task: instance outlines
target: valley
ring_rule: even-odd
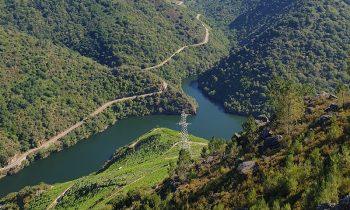
[[[0,3],[0,109],[0,209],[216,209],[283,210],[296,209],[341,210],[350,208],[350,2],[346,0],[224,0],[220,1],[204,0],[94,0],[78,1],[62,0],[49,2],[42,0],[23,1],[7,0]]]
[[[128,144],[139,136],[156,127],[164,127],[179,130],[180,128],[177,124],[179,116],[154,115],[156,116],[133,117],[121,120],[101,133],[96,134],[85,140],[78,142],[77,144],[58,153],[55,153],[44,159],[36,161],[23,169],[15,175],[8,176],[0,180],[0,197],[10,192],[19,190],[25,186],[31,185],[35,185],[41,182],[50,183],[65,182],[91,173],[100,169],[104,163],[116,149]],[[194,98],[199,105],[196,115],[190,117],[189,121],[191,124],[189,128],[190,133],[197,136],[208,139],[215,136],[227,139],[231,138],[232,132],[237,132],[241,130],[241,124],[245,121],[245,117],[241,117],[227,114],[217,105],[212,103],[201,93],[197,87],[197,83],[192,83],[192,79],[184,81],[183,89],[185,93]],[[207,122],[205,125],[201,122]]]

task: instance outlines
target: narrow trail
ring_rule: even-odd
[[[53,209],[65,195],[73,186],[72,184],[71,186],[70,186],[61,193],[46,209],[48,209],[46,210]]]
[[[83,125],[88,118],[86,118],[79,122],[78,122],[72,126],[61,132],[55,136],[46,141],[38,147],[31,149],[21,154],[14,156],[11,160],[9,164],[4,167],[0,168],[0,174],[6,173],[8,171],[21,165],[23,161],[25,161],[29,155],[33,154],[42,149],[45,149],[57,142],[60,139],[64,137],[71,132]],[[89,117],[93,117],[104,111],[106,109],[116,103],[117,103],[138,98],[143,98],[155,95],[160,94],[166,91],[169,85],[164,81],[162,81],[162,87],[160,91],[146,94],[122,98],[110,101],[102,105],[89,115]],[[202,25],[205,29],[205,35],[203,41],[199,43],[191,45],[187,45],[180,48],[174,53],[169,57],[160,63],[154,66],[142,69],[143,70],[150,70],[162,67],[166,64],[176,55],[180,53],[185,49],[191,47],[198,47],[207,44],[209,40],[209,29],[204,22],[200,20],[201,15],[199,13],[196,17],[197,20],[201,22]]]

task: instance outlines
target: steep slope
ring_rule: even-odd
[[[202,75],[199,80],[200,86],[209,96],[223,104],[227,111],[243,114],[250,113],[256,114],[266,109],[265,105],[267,84],[275,75],[294,80],[313,86],[317,89],[326,89],[333,91],[339,81],[349,84],[350,80],[349,76],[345,73],[347,66],[346,60],[349,56],[350,46],[350,4],[346,1],[301,1],[297,0],[289,1],[271,1],[261,0],[255,7],[240,15],[230,24],[230,28],[236,32],[238,45],[232,51],[228,57],[219,62],[217,66]]]
[[[180,133],[167,129],[157,128],[140,137],[129,145],[117,150],[114,156],[107,162],[105,167],[98,172],[79,179],[64,183],[57,184],[50,186],[43,184],[38,186],[25,188],[18,193],[13,193],[0,200],[0,204],[5,208],[45,209],[48,207],[59,209],[76,208],[82,209],[93,208],[98,209],[105,208],[111,205],[110,201],[123,198],[129,192],[144,190],[148,191],[162,180],[167,177],[169,166],[176,162],[181,145],[179,142],[180,138]],[[193,157],[198,158],[201,148],[207,145],[207,141],[196,137],[190,136],[190,143],[193,153]]]
[[[15,28],[41,39],[50,39],[56,44],[63,45],[103,64],[113,67],[119,66],[123,64],[139,66],[150,66],[159,62],[169,55],[179,47],[184,45],[193,43],[201,39],[204,30],[198,22],[193,21],[195,14],[191,14],[186,9],[164,1],[153,1],[143,0],[139,1],[117,0],[113,1],[105,0],[100,1],[92,0],[78,2],[65,0],[53,1],[44,1],[40,0],[28,1],[22,1],[12,0],[0,2],[0,24],[10,28]]]
[[[6,174],[11,169],[10,173],[17,171],[22,163],[45,157],[50,153],[72,145],[78,140],[100,131],[112,124],[118,119],[132,115],[140,115],[160,113],[173,114],[184,108],[194,112],[194,105],[179,89],[181,79],[188,75],[205,70],[227,50],[222,44],[225,40],[219,41],[220,36],[214,36],[209,42],[209,30],[198,14],[196,18],[184,7],[180,7],[168,2],[137,1],[133,2],[117,1],[85,1],[80,3],[68,1],[43,2],[39,1],[6,1],[0,3],[1,17],[0,24],[4,26],[2,43],[3,67],[0,79],[4,81],[2,90],[0,121],[0,166],[16,166],[1,168],[0,174]],[[119,67],[110,69],[72,52],[64,47],[75,50],[104,64]],[[133,102],[121,100],[119,105],[106,103],[122,98],[133,99]],[[161,76],[177,85],[167,84],[150,71]],[[92,111],[107,108],[102,115],[96,116]],[[159,64],[146,61],[141,54],[145,54]],[[17,71],[20,80],[15,80],[16,75],[6,75],[13,70]],[[167,91],[160,91],[162,84],[166,84]],[[87,61],[93,63],[88,68],[84,65]],[[18,30],[31,34],[31,37],[20,33]],[[123,63],[114,63],[123,57]],[[112,45],[123,49],[111,49]],[[147,53],[152,51],[154,47],[158,48],[151,54]],[[119,21],[113,24],[113,18]],[[119,25],[121,20],[125,25]],[[95,33],[101,33],[97,38]],[[105,108],[105,104],[112,105]],[[195,48],[201,48],[198,52]]]
[[[4,166],[12,156],[43,144],[49,138],[80,121],[106,102],[118,98],[158,92],[162,81],[157,77],[147,72],[133,71],[122,71],[112,70],[65,48],[58,47],[47,41],[40,41],[30,36],[4,29],[0,27],[0,54],[2,58],[0,62],[0,160],[0,166]],[[136,109],[144,110],[134,114],[140,114],[165,112],[176,112],[178,106],[189,105],[181,94],[174,94],[174,90],[170,88],[170,92],[164,95],[164,99],[157,99],[137,100],[133,103],[124,108],[122,102],[113,112],[95,119],[90,119],[89,123],[96,123],[95,128],[82,129],[73,137],[64,142],[64,146],[72,145],[77,140],[84,137],[91,132],[95,132],[112,123],[116,120],[116,114],[121,117],[125,117]],[[142,101],[144,108],[139,108]],[[147,106],[150,102],[153,106]]]
[[[225,28],[227,29],[230,23],[236,19],[240,15],[254,8],[259,1],[260,0],[223,0],[219,1],[203,0],[189,0],[185,2],[192,8],[203,13],[205,16],[212,20],[213,24],[217,27]]]
[[[323,94],[313,98],[307,98],[305,102],[308,106],[301,118],[298,122],[292,125],[290,134],[286,133],[286,128],[275,121],[264,123],[250,118],[244,126],[244,131],[239,134],[235,134],[231,142],[216,140],[209,142],[209,150],[203,150],[200,158],[194,166],[190,166],[185,170],[187,174],[182,180],[177,176],[172,176],[167,179],[157,188],[149,193],[138,197],[130,195],[124,203],[126,208],[143,209],[144,205],[148,205],[152,208],[183,209],[298,209],[348,209],[350,205],[349,197],[350,191],[349,167],[350,161],[350,100],[343,106],[337,105],[333,95]],[[116,200],[114,207],[118,207],[120,202]],[[338,105],[343,103],[338,100]]]

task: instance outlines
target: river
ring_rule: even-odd
[[[0,198],[10,192],[17,191],[26,186],[33,185],[44,182],[49,184],[71,180],[91,173],[100,169],[103,164],[117,148],[126,145],[139,136],[156,127],[164,127],[179,130],[177,123],[180,116],[155,115],[154,116],[136,117],[121,120],[103,132],[95,135],[86,140],[82,140],[72,147],[66,149],[58,153],[54,153],[45,159],[37,161],[22,170],[17,174],[13,176],[8,176],[0,180]],[[213,136],[228,139],[236,132],[242,129],[241,125],[245,121],[244,117],[224,113],[222,108],[208,100],[197,87],[197,83],[189,80],[183,82],[183,88],[186,93],[196,99],[199,106],[196,116],[189,116],[189,133],[201,137],[209,139]]]

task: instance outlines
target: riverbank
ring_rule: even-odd
[[[169,164],[175,164],[181,147],[180,140],[181,133],[179,132],[164,128],[156,128],[138,137],[134,142],[138,142],[136,147],[132,149],[126,146],[120,148],[114,153],[116,154],[109,167],[102,172],[94,173],[78,179],[63,183],[57,183],[50,186],[44,184],[34,187],[31,190],[25,189],[21,192],[27,195],[33,192],[33,196],[26,198],[19,196],[19,200],[23,198],[23,202],[19,201],[15,201],[28,208],[35,209],[50,209],[57,206],[65,209],[74,207],[80,209],[101,209],[110,205],[109,202],[117,196],[123,195],[131,190],[139,190],[141,185],[143,189],[149,189],[167,177]],[[198,158],[202,148],[207,145],[207,140],[190,135],[191,150],[194,158]],[[0,198],[0,204],[10,205],[12,196],[1,200]]]
[[[183,108],[191,113],[195,112],[194,107],[196,107],[189,102],[188,103],[185,95],[178,95],[179,90],[171,89],[169,93],[164,91],[168,90],[166,85],[165,89],[155,93],[147,94],[119,99],[108,102],[92,113],[86,118],[64,131],[60,133],[39,147],[28,151],[25,153],[19,156],[9,165],[1,170],[0,172],[4,174],[2,178],[8,175],[13,175],[19,172],[20,170],[34,162],[41,159],[47,158],[50,154],[59,152],[74,145],[83,139],[87,139],[93,135],[104,131],[109,127],[113,125],[118,121],[131,116],[142,116],[154,114],[162,114],[164,111],[167,114],[179,114]],[[179,100],[184,102],[175,109],[170,110],[169,108],[164,107],[164,102],[169,101],[177,101]],[[175,98],[171,95],[177,95],[178,98]],[[173,106],[169,104],[168,107]]]
[[[171,115],[147,115],[152,113],[138,107],[137,112],[130,112],[126,114],[133,114],[137,113],[144,116],[125,118],[110,126],[104,132],[93,135],[84,141],[77,141],[74,147],[68,147],[58,153],[55,153],[44,159],[36,161],[13,176],[4,177],[0,182],[0,197],[5,195],[10,192],[17,191],[25,186],[35,185],[41,182],[44,182],[49,184],[68,181],[91,173],[100,169],[104,163],[116,149],[128,144],[133,140],[152,129],[158,127],[164,127],[172,129],[179,130],[177,123],[179,120],[179,116]],[[185,80],[182,87],[185,93],[195,99],[199,105],[196,116],[190,116],[188,120],[191,124],[189,127],[189,132],[194,135],[204,138],[209,139],[213,136],[226,139],[230,139],[233,133],[241,130],[241,124],[245,121],[244,117],[237,116],[224,113],[222,108],[210,102],[201,92],[197,87],[197,83],[190,80]],[[103,114],[99,115],[97,121],[106,123],[113,122],[106,117],[115,115],[112,109],[108,109]],[[105,124],[98,125],[92,121],[87,127],[96,127],[105,128]],[[71,134],[64,139],[66,141],[70,138],[76,138],[75,134]],[[134,101],[127,104],[127,106],[136,106],[137,102]],[[150,97],[147,104],[155,103],[156,98],[152,101]],[[81,130],[77,133],[84,137],[84,131]],[[120,118],[125,116],[115,116]],[[122,110],[115,110],[119,112]],[[159,111],[154,109],[153,111]]]
[[[28,160],[28,156],[33,155],[43,150],[47,149],[51,146],[56,147],[52,149],[55,151],[57,147],[53,146],[53,144],[57,143],[60,139],[64,137],[71,132],[80,127],[86,122],[89,118],[94,117],[112,105],[126,100],[133,100],[137,98],[143,98],[154,95],[164,93],[162,92],[167,91],[168,85],[166,81],[162,80],[162,84],[158,92],[149,93],[137,96],[132,96],[125,98],[118,99],[107,102],[98,108],[86,118],[58,134],[50,139],[46,141],[41,145],[35,148],[29,150],[21,154],[15,155],[9,162],[9,164],[0,169],[0,180],[4,176],[16,173],[24,167],[36,159],[32,157],[32,161]],[[163,66],[169,62],[174,56],[180,53],[185,49],[191,47],[198,47],[207,44],[209,40],[209,29],[200,19],[200,14],[197,14],[196,19],[201,22],[202,25],[205,29],[205,34],[202,42],[196,44],[190,45],[186,45],[178,49],[177,51],[160,63],[154,66],[147,68],[141,70],[150,70],[159,68]],[[47,156],[54,151],[48,151],[42,158],[48,157]],[[63,148],[59,147],[58,151]]]

